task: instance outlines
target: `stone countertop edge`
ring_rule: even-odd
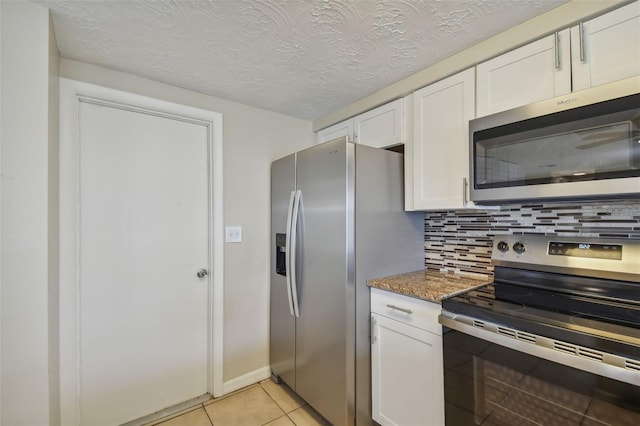
[[[411,297],[425,300],[430,302],[439,303],[444,299],[457,295],[468,290],[482,286],[492,282],[493,278],[489,276],[482,278],[473,277],[455,274],[421,270],[387,277],[367,280],[367,285],[370,287],[388,291]]]

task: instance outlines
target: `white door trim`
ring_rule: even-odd
[[[223,191],[223,116],[219,113],[172,103],[73,80],[61,78],[60,83],[60,376],[61,424],[76,426],[79,422],[79,325],[79,223],[78,219],[79,203],[79,106],[81,102],[102,104],[200,124],[208,127],[209,179],[209,230],[209,263],[212,269],[209,282],[208,319],[209,348],[208,352],[208,392],[215,396],[223,395],[223,268],[224,264]]]

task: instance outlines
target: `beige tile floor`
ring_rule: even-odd
[[[259,426],[263,425],[276,426],[305,426],[330,425],[324,419],[285,385],[279,385],[268,379],[225,396],[207,401],[161,419],[149,423],[145,426],[157,425],[162,426]]]

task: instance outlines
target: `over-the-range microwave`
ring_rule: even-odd
[[[640,196],[640,76],[573,93],[480,118],[470,121],[471,200],[481,204],[493,204],[509,201],[541,200],[610,199],[636,197]]]

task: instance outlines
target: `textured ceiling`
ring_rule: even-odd
[[[115,69],[203,93],[279,112],[304,119],[315,119],[347,105],[487,38],[566,2],[562,0],[224,0],[168,1],[134,0],[42,1],[52,12],[59,50],[62,57]]]

